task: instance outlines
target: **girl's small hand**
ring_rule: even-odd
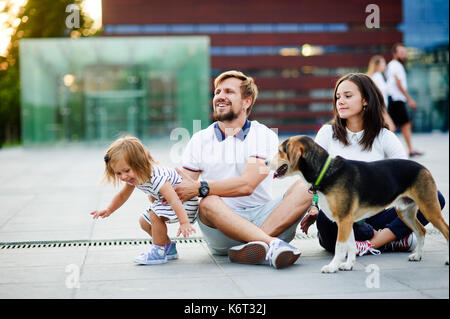
[[[188,221],[187,223],[180,224],[180,226],[177,235],[178,236],[181,234],[183,234],[184,237],[189,237],[192,233],[196,233],[196,231],[191,225]]]
[[[108,217],[111,213],[112,212],[110,212],[106,209],[104,210],[97,210],[90,213],[92,215],[94,219],[98,219],[99,217],[104,218]]]

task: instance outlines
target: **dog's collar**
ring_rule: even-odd
[[[333,157],[329,156],[328,157],[320,172],[318,177],[314,184],[314,185],[311,186],[310,190],[314,192],[315,192],[319,189],[320,183],[328,168]]]

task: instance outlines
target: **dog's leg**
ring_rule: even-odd
[[[339,270],[352,270],[356,259],[356,244],[353,229],[353,227],[351,227],[351,231],[345,244],[347,247],[347,258],[346,262],[340,264],[339,266]]]
[[[426,201],[422,201],[420,197],[417,199],[419,207],[422,213],[427,220],[436,228],[441,232],[447,241],[448,246],[449,244],[449,226],[443,217],[437,197],[437,191],[433,194],[429,194],[430,200]],[[448,249],[447,251],[447,255],[445,263],[447,265],[449,264],[449,260]]]
[[[441,232],[449,245],[449,226],[443,217],[437,193],[437,188],[429,170],[423,170],[419,175],[415,185],[411,188],[410,192],[420,209],[425,218],[436,228]],[[448,249],[447,251],[447,257],[445,263],[447,266],[449,263]]]
[[[335,248],[335,255],[330,264],[324,266],[321,270],[322,273],[333,273],[340,269],[347,270],[351,270],[353,266],[356,256],[356,249],[352,225],[353,227],[353,214],[351,213],[346,216],[337,220],[338,232],[337,240]],[[345,258],[348,255],[347,261],[344,264]]]
[[[339,270],[352,270],[355,263],[356,257],[356,248],[355,235],[353,232],[353,226],[351,229],[350,235],[349,235],[347,240],[345,243],[347,246],[347,261],[339,265]]]
[[[424,241],[426,230],[422,224],[418,221],[417,217],[417,212],[418,206],[414,201],[407,197],[403,197],[397,201],[395,208],[398,215],[401,220],[413,231],[416,236],[417,240],[417,244],[416,248],[411,255],[407,258],[411,261],[421,261],[423,254],[423,249]]]

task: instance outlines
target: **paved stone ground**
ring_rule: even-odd
[[[294,265],[285,269],[277,270],[265,265],[250,266],[230,263],[228,258],[211,255],[202,239],[201,231],[196,224],[197,234],[187,240],[179,239],[178,247],[180,258],[164,265],[140,266],[133,263],[132,259],[146,248],[148,237],[138,226],[138,217],[148,204],[144,193],[136,191],[125,205],[108,219],[94,221],[88,212],[105,207],[117,190],[112,187],[100,184],[103,168],[104,145],[60,145],[40,148],[12,148],[0,149],[0,204],[0,299],[41,298],[49,299],[116,298],[201,299],[377,299],[449,299],[449,267],[443,264],[449,248],[442,235],[429,224],[423,262],[408,262],[406,253],[384,253],[380,255],[358,257],[353,271],[333,274],[320,274],[321,267],[333,257],[319,246],[314,225],[310,230],[310,236],[306,236],[299,230],[292,244],[301,249],[302,255]],[[449,198],[449,135],[440,133],[413,135],[413,141],[417,148],[427,154],[416,160],[430,168],[447,203]],[[167,166],[179,166],[173,141],[163,139],[146,143],[155,157]],[[274,183],[273,196],[282,194],[296,178],[292,177]],[[175,238],[177,225],[169,225],[169,235]],[[443,213],[448,223],[448,204]]]

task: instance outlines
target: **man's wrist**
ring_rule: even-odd
[[[205,197],[209,195],[210,189],[208,183],[205,181],[200,181],[200,184],[198,190],[199,195],[197,196],[204,197]]]

